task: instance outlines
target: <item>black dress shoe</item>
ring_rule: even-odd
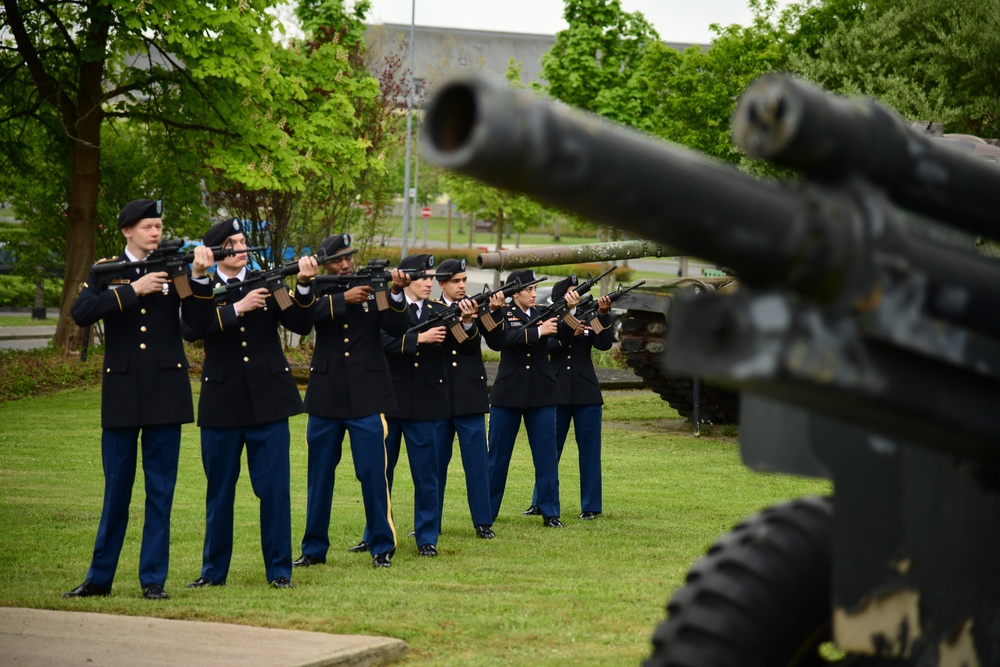
[[[549,528],[561,528],[564,526],[556,515],[552,517],[548,517],[543,520],[543,526]]]
[[[97,585],[89,581],[85,581],[84,583],[72,590],[63,594],[62,598],[70,598],[100,596],[106,596],[110,595],[111,590],[102,586]]]
[[[479,525],[475,527],[476,531],[478,537],[484,539],[491,539],[495,538],[495,534],[493,530],[492,532],[491,526],[485,525]]]
[[[279,577],[269,583],[272,587],[278,589],[282,589],[293,588],[292,582],[289,578],[285,577]]]
[[[535,505],[531,505],[531,506],[522,512],[522,515],[527,516],[541,516],[541,511],[539,507]]]
[[[324,561],[306,554],[302,554],[299,558],[292,563],[293,567],[308,567],[314,565],[324,564],[326,562]]]
[[[431,544],[427,544],[419,546],[419,555],[427,557],[436,557],[438,554],[438,552],[435,545]]]
[[[196,588],[218,586],[225,586],[224,582],[219,582],[205,578],[206,577],[201,577],[194,581],[187,584],[187,588]]]
[[[586,511],[579,514],[579,519],[584,520],[595,520],[599,516],[600,512],[592,512]]]
[[[351,553],[358,553],[367,552],[371,545],[363,540],[356,545],[349,548],[348,551]]]
[[[143,586],[143,598],[151,600],[165,600],[170,598],[166,593],[161,585],[154,583]]]
[[[378,568],[387,568],[391,567],[391,562],[390,557],[386,554],[379,554],[374,556],[373,561],[373,567]]]

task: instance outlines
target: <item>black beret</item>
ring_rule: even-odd
[[[352,254],[358,252],[357,248],[351,247],[352,241],[351,236],[347,233],[326,237],[319,245],[319,250],[318,254],[325,257],[328,261],[335,258]]]
[[[441,262],[437,268],[435,273],[442,274],[448,274],[453,277],[456,274],[466,272],[466,261],[463,257],[462,259],[447,259]]]
[[[229,236],[243,233],[243,227],[238,218],[230,218],[212,225],[203,237],[203,242],[205,246],[213,247],[222,245]]]
[[[150,218],[162,218],[162,204],[161,200],[140,199],[130,202],[123,208],[118,217],[118,224],[120,228],[124,228],[131,227],[143,219]]]
[[[533,269],[521,269],[510,272],[506,279],[505,284],[510,285],[517,281],[519,281],[522,285],[535,280],[535,275]]]
[[[563,297],[570,288],[575,287],[578,283],[577,275],[573,274],[568,277],[555,283],[552,289],[550,298],[553,302]]]
[[[429,269],[434,266],[434,256],[430,254],[417,254],[415,255],[409,255],[401,260],[397,268],[402,269],[419,269],[424,268]]]

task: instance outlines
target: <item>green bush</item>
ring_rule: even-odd
[[[31,308],[35,306],[35,285],[24,277],[15,275],[2,275],[0,279],[0,307],[17,308]],[[43,283],[45,307],[57,307],[61,304],[62,280],[52,279],[46,279]]]

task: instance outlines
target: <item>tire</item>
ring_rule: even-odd
[[[808,497],[771,507],[750,517],[719,539],[688,573],[685,585],[673,595],[667,605],[668,618],[657,627],[652,637],[653,652],[644,667],[817,667],[830,664],[861,665],[859,656],[820,655],[820,647],[830,640],[833,507],[831,498]]]
[[[694,406],[692,378],[688,376],[668,375],[663,372],[659,361],[667,342],[667,323],[662,313],[629,309],[620,320],[620,350],[625,356],[627,365],[655,392],[684,418],[691,420]],[[718,424],[735,424],[739,419],[739,395],[735,392],[702,383],[700,389],[699,419],[703,422]]]

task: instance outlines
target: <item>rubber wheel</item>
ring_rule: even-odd
[[[719,539],[688,573],[685,585],[672,596],[667,605],[668,618],[653,631],[653,655],[643,664],[647,667],[817,667],[830,664],[861,665],[861,657],[838,654],[828,645],[830,638],[833,507],[831,498],[809,497],[774,506],[750,517]]]

